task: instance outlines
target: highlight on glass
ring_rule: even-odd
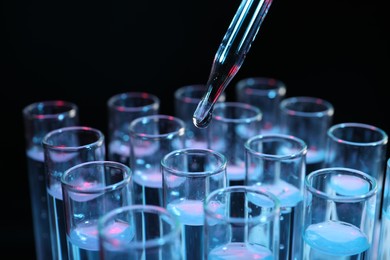
[[[157,114],[138,118],[132,121],[129,128],[130,134],[130,166],[133,171],[135,204],[163,206],[162,190],[163,184],[161,169],[161,160],[166,154],[174,150],[185,148],[185,134],[186,126],[183,120],[173,116]]]
[[[304,225],[303,238],[304,242],[303,253],[303,260],[328,259],[369,259],[370,249],[373,243],[377,192],[378,192],[377,182],[375,178],[361,171],[355,169],[339,167],[325,168],[312,172],[306,176],[305,183],[304,216]]]
[[[280,209],[281,213],[280,224],[280,247],[278,256],[279,260],[302,259],[302,241],[301,243],[303,201],[305,170],[307,147],[306,143],[302,140],[293,136],[280,134],[266,134],[252,137],[245,144],[246,166],[246,185],[261,190],[265,190],[277,196],[280,201]]]
[[[181,242],[181,232],[179,222],[175,216],[162,207],[150,205],[138,205],[140,204],[121,207],[108,212],[100,218],[98,227],[100,256],[102,260],[133,259],[179,260],[184,259],[181,254],[180,250]],[[151,226],[145,225],[138,225],[146,218],[150,219],[153,222]],[[152,231],[149,229],[157,227],[157,229]],[[152,237],[146,234],[154,234]],[[192,249],[197,251],[197,248]]]
[[[195,260],[202,259],[203,255],[203,244],[204,240],[203,235],[204,222],[203,203],[207,195],[216,189],[226,187],[227,183],[226,167],[227,163],[226,157],[220,153],[206,149],[187,148],[173,151],[165,156],[161,161],[163,178],[163,195],[164,207],[173,214],[177,216],[181,224],[182,234],[182,251],[183,257],[188,260]]]
[[[207,129],[209,138],[208,139],[208,148],[224,154],[227,158],[228,162],[227,166],[228,186],[237,185],[244,185],[245,175],[245,152],[244,143],[251,137],[261,133],[261,126],[262,114],[259,108],[256,107],[249,104],[238,102],[222,102],[215,104],[214,110],[214,118]]]
[[[286,84],[282,81],[274,78],[266,77],[250,77],[239,80],[235,86],[235,90],[237,101],[253,105],[259,108],[263,114],[261,134],[280,133],[280,111],[279,107],[280,103],[284,98],[286,94]]]
[[[195,84],[193,85],[189,85],[183,86],[177,89],[174,93],[174,115],[184,121],[186,125],[186,147],[191,148],[207,148],[207,129],[198,128],[193,124],[193,120],[192,115],[205,92],[207,90],[205,85],[201,84]],[[223,93],[218,97],[218,102],[223,102],[227,99],[225,93]]]
[[[383,197],[383,203],[381,208],[382,218],[381,217],[380,233],[378,239],[379,244],[378,246],[377,259],[390,259],[390,246],[389,248],[390,240],[390,157],[387,160],[387,166],[386,170],[384,190]]]
[[[71,102],[60,100],[47,100],[29,104],[23,109],[24,131],[26,144],[27,170],[29,186],[29,191],[31,203],[32,216],[36,258],[42,260],[51,260],[52,255],[48,207],[47,195],[45,179],[44,160],[44,154],[42,144],[42,140],[46,134],[53,130],[64,127],[73,126],[79,124],[79,110],[77,105]]]
[[[204,203],[205,224],[204,231],[204,259],[274,259],[278,259],[279,241],[279,230],[280,204],[278,198],[270,192],[263,191],[247,186],[241,186],[237,185],[216,190],[209,194]]]
[[[103,133],[99,130],[94,128],[83,126],[75,126],[71,127],[66,127],[57,129],[50,132],[45,136],[42,142],[44,150],[44,164],[46,175],[46,184],[48,203],[48,207],[51,238],[51,246],[53,254],[53,259],[68,259],[67,250],[64,207],[63,202],[63,196],[61,184],[61,178],[65,171],[71,167],[78,164],[89,161],[101,160],[105,160],[105,138]]]
[[[300,96],[296,97],[290,97],[281,101],[280,106],[280,120],[281,133],[289,135],[292,135],[305,141],[308,147],[308,150],[306,158],[306,174],[308,174],[312,171],[322,168],[324,161],[327,137],[326,136],[328,128],[332,125],[334,113],[334,108],[331,103],[323,99],[315,97]]]
[[[133,204],[131,187],[132,173],[129,167],[121,163],[112,161],[91,161],[78,164],[65,171],[61,178],[62,189],[63,193],[63,201],[65,213],[65,221],[68,255],[68,259],[78,260],[87,259],[99,259],[98,228],[98,219],[108,212],[117,208]]]
[[[386,156],[388,140],[388,135],[380,128],[372,125],[360,123],[348,122],[334,125],[327,130],[327,142],[324,167],[348,167],[362,171],[376,178],[378,187],[376,221],[374,246],[370,249],[372,258],[376,258],[378,243],[381,221],[381,207],[382,203],[384,179],[386,168]]]
[[[160,106],[160,99],[156,96],[152,94],[144,92],[126,92],[112,95],[107,102],[108,116],[108,153],[107,155],[109,160],[117,161],[128,165],[130,156],[130,147],[129,126],[132,121],[137,118],[143,116],[158,114]]]

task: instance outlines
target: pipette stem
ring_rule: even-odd
[[[207,127],[212,118],[213,107],[222,93],[239,70],[264,19],[273,0],[243,0],[240,5],[222,41],[214,58],[213,63],[208,81],[206,85],[207,89],[196,109],[193,116],[193,122],[196,127],[203,128]]]

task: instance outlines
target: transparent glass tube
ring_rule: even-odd
[[[375,215],[376,219],[375,226],[375,238],[373,242],[374,245],[368,249],[371,251],[370,255],[374,260],[377,251],[380,226],[382,216],[380,208],[382,204],[385,170],[386,172],[386,155],[388,139],[387,133],[376,126],[362,123],[347,122],[334,125],[327,130],[327,140],[324,167],[348,167],[365,172],[376,179],[378,187],[376,212]]]
[[[245,103],[235,102],[222,102],[215,105],[214,114],[215,116],[213,121],[207,129],[208,135],[208,148],[226,155],[228,161],[227,168],[228,186],[239,185],[244,185],[245,175],[245,150],[244,143],[251,137],[261,133],[261,126],[262,114],[259,108]]]
[[[48,209],[51,237],[51,246],[53,255],[53,259],[60,260],[68,260],[66,231],[65,226],[65,215],[63,201],[63,196],[61,184],[61,177],[65,171],[71,167],[84,162],[100,160],[105,160],[105,138],[103,134],[100,130],[83,126],[75,126],[56,129],[46,134],[42,141],[44,153],[44,164],[46,175],[46,185],[47,191]]]
[[[180,253],[181,237],[181,233],[179,222],[174,214],[168,212],[165,208],[152,205],[130,205],[117,208],[103,215],[99,220],[99,240],[100,259],[104,260],[129,259],[150,259],[163,260],[167,259],[174,260],[179,260],[184,259]],[[142,223],[146,218],[152,220],[152,225],[140,225],[137,223]],[[151,229],[159,233],[155,236],[147,236]]]
[[[383,198],[383,202],[382,206],[380,210],[382,211],[382,216],[380,228],[380,236],[378,240],[378,259],[390,259],[390,246],[389,248],[390,240],[390,158],[387,159],[387,164],[384,189]],[[373,257],[377,256],[374,253]]]
[[[322,168],[324,161],[326,144],[327,140],[326,134],[328,129],[332,124],[335,109],[331,103],[326,100],[320,98],[308,96],[298,96],[296,97],[290,97],[281,101],[280,106],[280,132],[283,134],[291,135],[304,140],[308,147],[308,150],[306,158],[306,174],[318,169]]]
[[[23,115],[25,132],[26,148],[26,155],[28,168],[29,190],[30,194],[33,225],[35,246],[36,258],[40,260],[51,259],[50,229],[48,217],[48,207],[45,177],[43,148],[41,143],[44,136],[49,132],[58,128],[77,125],[79,120],[78,115],[78,107],[73,103],[60,100],[48,100],[29,104],[23,110]]]
[[[161,160],[163,179],[163,203],[165,208],[170,212],[178,217],[182,232],[182,254],[184,259],[189,260],[194,260],[203,259],[204,224],[203,203],[207,195],[212,191],[218,188],[226,187],[227,181],[226,170],[227,158],[222,154],[211,150],[205,149],[188,148],[173,151],[165,156]]]
[[[302,242],[301,238],[302,230],[303,193],[304,187],[305,165],[307,150],[307,145],[303,140],[290,135],[276,134],[266,134],[252,137],[245,143],[246,185],[261,190],[265,190],[277,196],[280,202],[281,211],[280,224],[280,232],[279,237],[280,247],[278,251],[278,260],[302,259]]]
[[[108,145],[108,153],[107,155],[109,160],[120,162],[126,165],[129,165],[130,144],[129,130],[129,126],[132,121],[138,117],[158,114],[160,106],[160,99],[156,96],[152,94],[144,92],[126,92],[124,93],[120,93],[110,97],[107,103],[108,115],[108,130],[109,128],[108,137],[109,140]]]
[[[279,233],[280,203],[277,197],[271,193],[247,186],[233,186],[214,190],[206,198],[204,204],[204,235],[204,259],[279,259],[277,254],[279,247]]]
[[[161,170],[161,160],[165,155],[174,150],[185,148],[185,125],[184,121],[174,116],[158,114],[158,115],[143,116],[132,121],[129,128],[130,138],[130,166],[133,171],[134,185],[133,184],[134,200],[136,204],[163,206],[162,195],[163,180]]]
[[[65,214],[65,222],[69,260],[84,260],[100,259],[98,231],[98,222],[100,217],[109,212],[118,208],[131,205],[132,204],[131,193],[131,177],[132,173],[129,167],[121,163],[112,161],[90,161],[88,162],[80,163],[66,170],[61,177],[61,183],[63,194],[63,203]],[[114,232],[125,228],[124,224],[118,223],[112,227]]]
[[[324,168],[312,172],[306,176],[305,181],[303,216],[303,222],[304,228],[302,233],[304,242],[303,249],[303,260],[326,259],[377,259],[369,257],[369,251],[372,246],[372,238],[374,233],[376,200],[378,189],[375,178],[361,171],[350,168],[334,167],[330,168]]]
[[[213,107],[221,94],[239,70],[264,19],[273,0],[243,0],[232,20],[215,55],[207,85],[207,90],[197,107],[193,116],[193,122],[197,127],[202,128],[207,127],[211,120]]]
[[[263,134],[276,133],[280,133],[280,109],[279,107],[286,94],[286,84],[282,81],[274,78],[266,77],[251,77],[240,80],[235,86],[236,101],[247,103],[257,107],[261,110],[263,116],[261,132]]]

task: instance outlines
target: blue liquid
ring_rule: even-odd
[[[363,195],[370,191],[370,187],[368,181],[362,179],[355,176],[349,176],[337,175],[331,177],[331,183],[330,181],[331,186],[337,194],[347,196],[356,196]]]
[[[60,184],[55,185],[57,186],[53,186],[47,190],[48,194],[48,203],[50,228],[51,234],[50,234],[52,242],[51,244],[52,248],[53,255],[53,259],[59,260],[63,259],[64,260],[68,259],[67,248],[66,230],[65,223],[65,217],[64,204],[62,198],[62,192]]]
[[[50,229],[48,213],[47,195],[45,177],[44,160],[43,149],[40,147],[34,147],[27,151],[27,157],[28,173],[31,204],[34,235],[36,255],[38,260],[52,259],[52,252],[50,242]]]
[[[251,245],[243,243],[231,243],[215,248],[209,252],[207,260],[235,260],[240,259],[251,260],[249,259],[258,260],[273,260],[274,257],[271,251],[267,248],[262,246],[256,245]]]
[[[100,259],[99,256],[98,233],[97,228],[97,223],[90,223],[84,226],[80,226],[76,229],[71,230],[68,238],[67,236],[69,255],[69,259],[74,260],[96,260]]]
[[[184,259],[191,260],[197,260],[202,259],[203,253],[203,245],[204,241],[203,230],[204,219],[203,206],[202,201],[192,200],[178,200],[172,202],[167,205],[167,210],[174,214],[178,216],[179,222],[181,223],[182,237],[182,254]]]
[[[277,196],[280,201],[280,207],[285,209],[287,212],[289,208],[294,207],[299,203],[301,202],[303,198],[301,193],[299,189],[296,187],[282,180],[279,180],[279,181],[273,184],[259,184],[261,185],[256,184],[253,186],[260,190],[264,190],[270,192],[276,196]]]
[[[366,253],[370,246],[370,245],[366,236],[360,229],[350,224],[334,221],[329,221],[311,225],[304,231],[304,259],[316,259],[349,260],[366,259]]]

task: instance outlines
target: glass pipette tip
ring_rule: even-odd
[[[212,66],[209,78],[206,85],[207,89],[206,92],[200,101],[193,115],[193,122],[196,127],[200,128],[204,128],[208,126],[212,118],[212,113],[214,105],[229,83],[239,70],[264,19],[273,0],[243,0],[240,5],[231,22],[215,55]]]

